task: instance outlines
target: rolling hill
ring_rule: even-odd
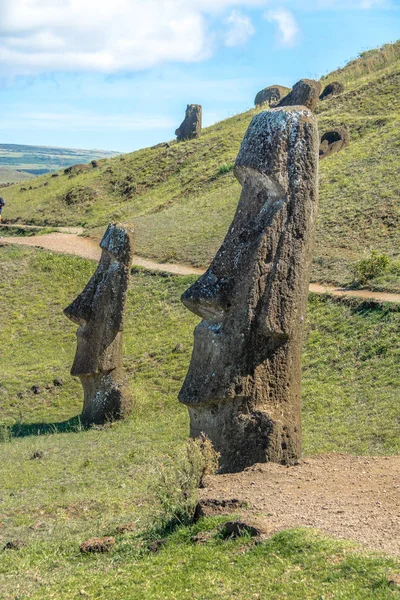
[[[136,231],[136,253],[163,261],[175,261],[201,266],[207,265],[220,245],[237,205],[241,187],[232,174],[233,163],[250,120],[259,110],[253,109],[204,129],[201,138],[181,143],[172,142],[99,162],[97,169],[87,165],[60,172],[57,177],[48,175],[36,179],[28,190],[26,184],[12,186],[3,191],[8,204],[4,216],[8,219],[43,225],[82,225],[88,228],[90,234],[99,236],[108,222],[114,220],[134,222]],[[322,85],[339,80],[346,86],[343,94],[322,100],[317,108],[320,133],[343,124],[350,129],[351,141],[347,149],[324,160],[320,165],[320,211],[312,280],[343,285],[351,284],[354,262],[374,251],[388,255],[392,260],[391,269],[387,274],[374,282],[376,289],[400,290],[399,250],[400,246],[400,188],[398,184],[400,133],[400,101],[398,91],[400,83],[400,41],[362,54],[357,60],[323,78]]]
[[[84,163],[96,159],[111,157],[119,153],[109,151],[97,150],[91,150],[69,149],[53,147],[35,146],[12,144],[0,144],[0,183],[11,183],[23,181],[32,178],[32,176],[38,176],[56,171],[63,167],[67,167],[77,163]]]

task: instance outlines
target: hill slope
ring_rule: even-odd
[[[8,201],[6,217],[38,224],[67,225],[83,225],[90,228],[104,227],[109,220],[134,221],[137,233],[136,252],[141,255],[165,261],[187,262],[197,266],[205,266],[218,249],[234,213],[241,189],[232,172],[232,166],[249,122],[258,111],[254,109],[221,122],[204,130],[201,139],[149,148],[101,162],[99,168],[76,169],[56,177],[43,177],[36,180],[32,190],[25,191],[19,186],[12,186],[3,193]],[[345,151],[322,161],[320,171],[320,214],[312,280],[348,285],[352,279],[352,264],[372,250],[386,253],[394,259],[399,259],[400,237],[400,194],[398,180],[400,133],[400,101],[398,93],[400,82],[400,42],[376,50],[365,53],[356,61],[324,78],[323,85],[333,80],[344,81],[346,88],[344,94],[320,102],[317,111],[321,133],[333,126],[347,125],[351,131],[351,143]],[[396,264],[386,278],[376,282],[376,286],[396,291],[400,289],[400,270]]]
[[[116,156],[116,152],[97,150],[83,150],[52,147],[11,144],[0,144],[0,183],[11,183],[28,179],[36,175],[41,175],[59,170],[62,167],[67,167],[79,163],[85,163],[95,159],[105,158]]]

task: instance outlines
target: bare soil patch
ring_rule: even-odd
[[[340,539],[350,539],[360,543],[367,548],[400,556],[400,456],[382,457],[360,457],[337,453],[329,453],[303,459],[297,466],[289,467],[271,463],[255,465],[240,473],[207,476],[206,486],[201,492],[201,499],[221,499],[234,497],[247,504],[247,508],[240,508],[241,518],[258,524],[262,530],[272,534],[282,529],[298,527],[312,527]]]

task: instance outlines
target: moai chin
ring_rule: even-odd
[[[85,425],[100,424],[123,417],[130,412],[132,401],[122,366],[122,339],[124,324],[124,312],[133,254],[133,231],[116,224],[110,224],[100,244],[102,253],[97,269],[80,295],[64,310],[64,314],[79,326],[77,333],[77,348],[71,374],[80,378],[84,391],[84,403],[81,419]]]
[[[235,216],[224,241],[207,271],[182,296],[183,305],[203,319],[195,330],[193,351],[189,370],[179,395],[180,401],[188,406],[190,417],[190,435],[194,437],[206,432],[221,456],[221,470],[227,472],[238,471],[257,462],[271,461],[289,465],[297,462],[301,453],[301,352],[310,274],[312,245],[317,215],[318,189],[318,155],[319,141],[316,120],[312,113],[303,106],[271,109],[254,117],[245,135],[235,165],[235,174],[242,186],[242,192]]]

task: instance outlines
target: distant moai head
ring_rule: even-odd
[[[304,106],[313,112],[317,105],[321,91],[321,85],[319,81],[306,79],[302,79],[296,83],[290,93],[281,100],[278,105],[279,107],[288,106]]]
[[[191,435],[195,436],[204,430],[221,454],[221,463],[224,470],[237,470],[255,462],[270,461],[292,463],[299,459],[301,442],[300,404],[301,348],[311,262],[311,250],[317,212],[318,135],[315,117],[303,105],[264,112],[254,117],[247,131],[235,164],[235,174],[242,186],[242,193],[234,219],[223,243],[207,271],[182,296],[183,305],[203,319],[196,328],[193,353],[189,371],[180,393],[180,401],[188,405],[191,421]]]
[[[191,104],[186,107],[185,117],[179,128],[175,132],[178,141],[184,141],[192,139],[199,137],[201,132],[202,126],[202,109],[201,105],[195,104]]]
[[[133,256],[133,231],[116,224],[110,224],[101,242],[102,254],[97,269],[82,292],[64,311],[65,315],[79,326],[77,332],[77,349],[71,372],[75,376],[79,376],[85,391],[85,399],[83,416],[86,422],[103,422],[109,418],[115,418],[120,414],[123,401],[122,386],[122,335],[124,323],[124,312],[131,265]]]

